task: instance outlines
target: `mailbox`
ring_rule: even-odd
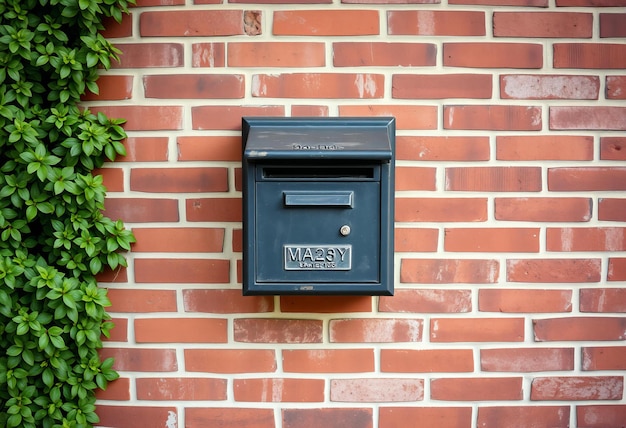
[[[395,118],[243,118],[243,295],[270,294],[342,294],[393,295],[393,231]]]

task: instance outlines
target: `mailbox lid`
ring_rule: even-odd
[[[254,118],[243,118],[243,129],[244,149],[243,156],[245,161],[283,159],[287,160],[320,159],[363,159],[385,161],[390,161],[393,156],[393,146],[395,118],[368,117],[364,118]]]

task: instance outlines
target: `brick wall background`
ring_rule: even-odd
[[[138,5],[121,24],[110,23],[105,33],[123,53],[122,60],[102,76],[100,95],[86,97],[91,109],[127,119],[127,156],[101,170],[109,191],[105,214],[125,220],[137,237],[127,269],[102,275],[101,286],[108,288],[116,327],[101,354],[114,357],[121,378],[98,396],[102,427],[358,427],[623,427],[626,422],[624,387],[626,320],[626,23],[625,0],[295,0],[160,0],[137,0]],[[395,297],[241,297],[241,117],[249,115],[288,116],[396,116],[397,126]]]

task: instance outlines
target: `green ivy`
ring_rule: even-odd
[[[118,377],[111,358],[101,362],[98,351],[113,325],[105,309],[110,303],[104,289],[98,287],[95,276],[106,268],[117,269],[127,263],[120,251],[129,250],[134,238],[121,221],[113,221],[103,215],[105,191],[101,176],[94,176],[91,171],[120,154],[124,154],[122,120],[114,120],[80,107],[81,97],[88,91],[97,93],[98,68],[108,68],[119,53],[99,32],[104,18],[112,17],[120,21],[132,0],[1,0],[0,5],[0,427],[88,427],[99,421],[95,411],[95,391]]]

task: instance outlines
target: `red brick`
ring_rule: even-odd
[[[339,105],[339,116],[388,116],[396,118],[396,128],[399,130],[412,129],[437,129],[438,117],[438,110],[436,106],[402,105],[388,105],[371,104],[367,105]]]
[[[343,10],[286,10],[273,12],[273,36],[352,36],[379,35],[379,15],[377,10],[367,10],[345,9]]]
[[[548,76],[542,75],[500,75],[500,97],[503,99],[526,99],[541,100],[564,99],[591,100],[597,100],[599,96],[600,81],[597,76],[577,76],[555,75]]]
[[[333,45],[333,64],[335,67],[392,66],[410,67],[423,66],[432,66],[436,65],[436,57],[437,49],[435,44],[423,43],[399,43],[377,42],[335,42]]]
[[[168,161],[168,137],[129,137],[124,140],[124,144],[126,151],[126,155],[116,158],[115,162],[151,162]]]
[[[123,127],[126,131],[170,131],[182,129],[183,108],[180,106],[158,106],[152,105],[148,106],[130,105],[120,105],[116,106],[91,106],[90,111],[95,114],[101,112],[110,118],[122,118],[126,121]]]
[[[80,99],[84,101],[99,101],[122,100],[126,100],[132,98],[133,80],[133,76],[121,75],[103,75],[98,78],[97,83],[99,89],[98,94],[87,91]]]
[[[199,10],[190,10],[148,11],[141,13],[139,24],[141,37],[169,37],[227,36],[244,34],[243,29],[243,10]]]
[[[321,67],[325,66],[325,43],[305,42],[230,42],[228,46],[227,62],[229,67]]]
[[[626,168],[618,167],[574,167],[570,168],[548,168],[548,184],[549,190],[560,191],[599,191],[626,190]]]
[[[395,220],[401,222],[483,222],[487,220],[487,198],[396,198],[395,203]]]
[[[431,394],[431,399],[436,400],[471,401],[515,400],[522,400],[522,377],[500,378],[483,378],[451,378],[433,379],[430,384]]]
[[[323,334],[322,329],[322,320],[288,319],[266,319],[252,318],[242,319],[234,319],[234,339],[236,342],[259,343],[321,343]]]
[[[241,253],[243,252],[243,230],[241,229],[233,229],[232,248],[234,252]]]
[[[626,37],[626,29],[624,25],[626,21],[626,13],[600,13],[599,17],[600,23],[600,38],[621,38]]]
[[[336,319],[329,322],[329,338],[330,342],[338,342],[357,343],[361,342],[374,343],[413,342],[418,342],[422,340],[422,332],[423,322],[419,319]]]
[[[486,34],[485,25],[485,13],[482,11],[439,11],[417,10],[400,10],[398,11],[388,11],[387,15],[388,35],[395,35],[440,36],[483,36]]]
[[[542,7],[546,8],[549,4],[548,0],[449,0],[449,5],[457,5],[461,4],[466,5],[476,5],[499,6],[508,6],[531,7]]]
[[[224,232],[223,228],[188,228],[177,227],[173,228],[134,228],[133,233],[137,241],[132,247],[133,252],[223,252]]]
[[[626,370],[626,346],[619,346],[613,347],[607,346],[605,347],[582,347],[582,369],[587,371],[592,370]]]
[[[622,313],[626,312],[626,288],[596,288],[592,289],[580,289],[580,312],[605,312]]]
[[[241,118],[245,116],[284,116],[284,106],[220,106],[212,105],[210,106],[200,106],[191,108],[192,118],[192,126],[194,130],[224,130],[241,131]]]
[[[443,66],[448,67],[495,68],[534,69],[539,69],[543,67],[543,46],[539,44],[523,43],[493,43],[489,42],[477,43],[451,43],[443,43]]]
[[[570,408],[566,406],[493,406],[483,407],[479,406],[477,426],[483,428],[497,428],[502,426],[502,421],[512,421],[520,427],[547,428],[569,428]]]
[[[601,279],[601,259],[509,259],[507,262],[507,281],[512,282],[553,283],[568,283],[599,282]]]
[[[96,275],[96,280],[100,283],[123,283],[128,282],[128,278],[127,267],[119,266],[114,270],[107,266],[106,266],[102,272]]]
[[[589,7],[613,7],[626,6],[626,0],[556,0],[556,5],[559,7],[568,7],[572,6]]]
[[[423,190],[428,190],[432,191],[436,190],[436,168],[412,167],[404,167],[400,166],[395,168],[395,190],[398,191]]]
[[[460,252],[539,252],[539,229],[535,228],[457,228],[455,229],[445,229],[444,234],[444,245],[445,251]]]
[[[252,77],[252,97],[284,98],[308,98],[331,99],[339,98],[360,99],[382,98],[384,94],[384,76],[380,74],[344,73],[295,73],[274,75],[268,74],[257,74]]]
[[[98,176],[98,175],[103,177],[103,183],[107,190],[107,192],[124,192],[124,170],[120,168],[105,167],[107,168],[98,168],[92,171],[92,176]]]
[[[128,318],[113,318],[109,321],[112,322],[114,326],[109,333],[109,337],[107,339],[103,334],[102,340],[108,342],[128,342]]]
[[[499,271],[499,262],[496,260],[487,260],[439,259],[402,259],[400,282],[435,284],[461,283],[484,284],[494,283],[498,281]]]
[[[572,311],[572,290],[539,290],[517,289],[481,289],[478,296],[479,306],[479,311],[484,312],[523,313],[537,313],[568,312]]]
[[[423,228],[403,228],[395,228],[394,239],[395,252],[433,252],[437,251],[438,245],[438,238],[439,232],[437,229]]]
[[[196,43],[192,44],[192,67],[207,67],[209,68],[225,67],[226,63],[225,43],[219,42],[208,42],[206,43]]]
[[[230,278],[230,264],[229,260],[208,259],[135,259],[135,281],[139,283],[228,283]]]
[[[372,298],[369,296],[299,296],[280,296],[280,311],[290,313],[298,312],[309,313],[339,313],[368,312],[372,312]]]
[[[626,251],[626,228],[616,228],[547,228],[547,251],[563,251],[567,252],[574,251]]]
[[[480,352],[480,363],[482,371],[493,372],[520,372],[524,373],[533,372],[574,370],[574,348],[503,348],[501,349],[482,349]]]
[[[398,402],[421,401],[424,393],[423,380],[419,379],[333,379],[330,384],[330,400],[334,402]]]
[[[392,97],[398,99],[430,99],[463,98],[488,99],[492,98],[492,76],[485,74],[442,74],[438,75],[412,74],[394,74],[392,82]]]
[[[626,405],[580,405],[576,406],[577,426],[580,428],[594,428],[617,427],[623,425],[623,421],[626,420]]]
[[[458,191],[480,191],[484,192],[521,191],[541,191],[541,169],[537,167],[452,167],[445,170],[446,174],[445,190]]]
[[[263,349],[184,349],[184,355],[186,372],[193,372],[228,373],[251,373],[276,372],[275,350]]]
[[[167,6],[184,5],[186,0],[135,0],[135,6],[138,7],[161,6]],[[197,2],[200,0],[194,0]]]
[[[598,219],[602,221],[619,221],[623,222],[626,221],[626,199],[604,198],[598,198]]]
[[[118,61],[112,61],[111,68],[115,69],[138,68],[158,68],[181,67],[184,65],[184,46],[180,43],[119,43],[114,46],[121,51]]]
[[[127,223],[146,222],[175,222],[179,220],[177,200],[171,199],[133,198],[105,198],[105,215],[113,219],[120,219]]]
[[[552,222],[588,222],[591,218],[592,200],[585,198],[534,198],[495,198],[495,216],[496,220],[507,221]]]
[[[291,105],[291,117],[328,117],[329,115],[329,110],[328,106],[308,105]]]
[[[589,377],[578,376],[576,377],[564,377],[536,378],[532,380],[531,389],[531,400],[574,400],[578,401],[583,400],[618,400],[622,398],[623,392],[623,377],[619,376]]]
[[[609,264],[608,268],[607,281],[622,281],[626,280],[626,258],[609,258],[608,262]]]
[[[621,69],[626,68],[626,45],[622,44],[582,43],[555,43],[553,46],[553,68],[595,69]]]
[[[191,168],[187,168],[132,168],[130,175],[130,187],[132,191],[159,193],[188,193],[211,192],[224,192],[228,191],[228,169],[215,167],[207,168],[203,167]]]
[[[560,135],[540,136],[523,136],[498,136],[496,140],[496,158],[499,160],[521,161],[526,160],[593,160],[593,137],[587,136],[564,136]]]
[[[394,349],[383,349],[381,352],[381,372],[412,373],[438,373],[471,372],[474,370],[473,352],[471,349],[427,349],[414,350]]]
[[[435,318],[431,319],[431,329],[430,336],[431,342],[522,342],[524,339],[524,324],[525,322],[523,318]]]
[[[439,4],[442,2],[439,0],[341,0],[341,4]]]
[[[485,137],[471,136],[398,136],[396,142],[396,160],[403,160],[428,161],[482,161],[489,160],[490,156],[489,138]]]
[[[128,406],[117,406],[98,404],[96,410],[100,420],[98,426],[121,428],[149,428],[163,425],[168,421],[177,421],[177,409],[173,407],[141,406],[136,405]]]
[[[273,296],[242,296],[240,289],[187,289],[183,291],[183,299],[184,311],[189,312],[214,313],[220,314],[262,313],[274,311]]]
[[[552,106],[549,111],[549,122],[551,130],[565,130],[569,129],[588,130],[626,130],[626,107],[601,107],[597,106],[563,107],[556,107]],[[626,50],[624,54],[626,57]]]
[[[159,318],[151,319],[134,319],[135,341],[138,343],[224,343],[228,342],[227,323],[226,319],[192,318],[177,319],[175,318]]]
[[[373,410],[370,408],[357,409],[359,408],[319,408],[315,409],[282,409],[282,428],[313,428],[317,427],[336,428],[354,427],[365,428],[373,428]]]
[[[97,400],[129,401],[131,399],[130,394],[130,379],[128,378],[121,377],[107,384],[106,390],[97,389],[95,395]]]
[[[446,168],[446,190],[461,191],[502,192],[537,192],[541,190],[541,169],[536,167],[453,167],[451,168]]]
[[[195,199],[187,199],[186,204],[187,220],[193,222],[202,221],[225,222],[241,222],[242,218],[242,200],[239,198],[197,198]]]
[[[466,428],[472,425],[472,407],[419,407],[411,406],[409,407],[381,407],[379,411],[379,428],[396,428],[406,426],[408,421],[419,421],[420,425],[426,427],[449,428]]]
[[[321,379],[303,379],[281,378],[261,378],[257,379],[235,379],[233,387],[234,391],[234,400],[240,402],[320,402],[324,401],[325,380]]]
[[[598,341],[623,340],[626,336],[626,318],[592,317],[569,317],[567,318],[560,318],[533,320],[535,341]]]
[[[104,17],[103,22],[104,29],[99,32],[107,39],[128,37],[132,36],[133,16],[135,16],[131,13],[122,15],[122,19],[119,23],[112,17]]]
[[[593,15],[589,13],[559,12],[545,12],[494,12],[493,19],[493,33],[495,37],[518,37],[541,38],[592,38],[592,33]]]
[[[143,77],[143,85],[146,98],[169,99],[239,99],[244,97],[244,84],[245,77],[240,74],[210,74],[205,75],[193,74],[170,74],[166,75],[149,75]]]
[[[606,99],[626,99],[626,76],[606,76]]]
[[[176,312],[177,306],[176,292],[173,290],[119,289],[109,289],[107,295],[112,304],[106,311],[113,313],[120,312],[140,313],[161,312]]]
[[[99,352],[102,359],[113,357],[115,360],[113,367],[116,371],[160,372],[172,372],[178,370],[178,365],[175,349],[117,348],[102,348]]]
[[[136,381],[137,399],[141,400],[162,401],[184,401],[207,400],[227,400],[227,381],[223,379],[197,378],[138,378]]]
[[[241,137],[229,136],[190,136],[186,137],[177,137],[178,161],[241,161]]]
[[[492,130],[515,131],[536,131],[542,128],[542,107],[524,106],[498,105],[461,105],[459,106],[444,106],[444,129],[457,130]]]
[[[468,312],[472,311],[471,292],[467,290],[427,289],[421,289],[417,290],[396,290],[395,296],[403,295],[408,300],[400,302],[389,297],[380,297],[380,311],[399,312],[432,313],[453,313]]]
[[[185,409],[185,428],[204,428],[208,427],[233,428],[237,427],[256,428],[275,428],[275,423],[274,413],[273,409],[243,408],[239,407],[235,408],[230,407],[218,408],[203,408],[189,407]]]
[[[374,353],[373,349],[325,349],[305,350],[300,349],[296,350],[283,350],[283,372],[312,373],[347,373],[370,372],[374,372]]]

